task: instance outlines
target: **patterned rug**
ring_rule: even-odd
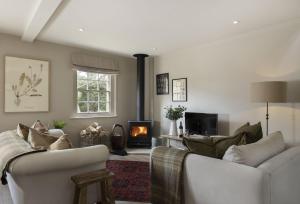
[[[115,174],[113,181],[113,192],[116,200],[125,201],[146,202],[150,202],[150,177],[149,162],[131,161],[109,160],[107,162],[107,168]]]

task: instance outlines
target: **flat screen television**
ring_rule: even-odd
[[[217,135],[218,133],[218,114],[198,113],[189,112],[185,112],[185,130],[188,134],[192,135],[194,134],[210,136],[213,135]]]

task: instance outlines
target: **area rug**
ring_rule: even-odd
[[[116,200],[123,201],[147,202],[150,202],[150,177],[149,162],[131,161],[109,160],[108,159],[107,163],[107,168],[115,174],[112,185],[113,187],[113,192]]]

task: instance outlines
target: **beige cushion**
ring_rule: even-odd
[[[225,153],[223,160],[225,160],[237,163],[244,164],[249,166],[256,167],[265,161],[285,150],[285,145],[283,137],[281,132],[275,132],[255,143],[244,145],[238,146],[234,145],[228,148],[228,149]]]
[[[72,144],[67,135],[64,135],[60,136],[58,140],[51,144],[48,149],[51,150],[60,150],[72,148]]]
[[[28,137],[28,143],[33,147],[31,148],[38,149],[46,149],[53,143],[57,140],[57,138],[52,136],[50,136],[46,134],[41,133],[36,130],[30,127]]]
[[[29,132],[29,130],[30,128],[20,123],[19,123],[17,127],[17,135],[19,136],[25,140],[27,140]]]
[[[39,132],[40,132],[44,133],[48,131],[48,130],[47,126],[43,124],[40,120],[36,120],[38,121],[35,121],[31,128],[32,128],[38,131]]]

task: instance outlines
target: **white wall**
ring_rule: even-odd
[[[156,134],[168,132],[169,121],[163,117],[163,107],[171,104],[175,105],[180,104],[186,106],[190,112],[198,112],[219,113],[221,122],[220,134],[228,134],[233,132],[238,126],[247,121],[253,122],[262,121],[264,131],[265,129],[265,104],[255,104],[250,102],[249,93],[250,82],[268,80],[288,80],[291,100],[299,102],[300,82],[300,21],[294,21],[278,25],[271,26],[224,40],[220,40],[215,42],[199,45],[164,54],[155,58],[154,74],[169,72],[170,76],[170,91],[171,89],[171,80],[175,78],[188,77],[188,102],[182,103],[172,103],[171,92],[169,95],[159,96],[155,94],[154,101],[154,119],[156,123]],[[289,103],[285,104],[271,104],[270,113],[270,132],[280,130],[284,133],[286,139],[289,143],[296,142],[300,142],[300,107],[299,103]]]
[[[136,63],[134,58],[123,57],[106,53],[93,52],[77,48],[59,45],[51,43],[42,42],[28,43],[23,42],[17,37],[8,35],[0,34],[0,131],[4,131],[10,129],[15,129],[19,122],[29,125],[35,120],[39,119],[46,123],[51,123],[56,119],[61,119],[67,122],[65,132],[70,135],[74,143],[78,145],[79,139],[79,134],[80,130],[88,126],[91,122],[96,121],[109,130],[114,123],[120,123],[127,126],[127,120],[134,120],[136,117]],[[73,80],[74,80],[71,62],[71,56],[73,52],[78,52],[109,57],[118,61],[121,73],[117,81],[117,117],[111,118],[74,119],[71,118],[73,111]],[[44,59],[49,60],[51,65],[50,76],[50,113],[4,113],[4,57],[5,55],[37,59]]]

